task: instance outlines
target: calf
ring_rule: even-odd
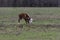
[[[18,15],[19,19],[18,17],[18,21],[20,24],[20,20],[23,19],[24,19],[26,23],[32,23],[32,17],[31,19],[27,13],[22,13]]]

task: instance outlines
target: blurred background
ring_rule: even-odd
[[[60,7],[60,0],[0,0],[0,7]]]

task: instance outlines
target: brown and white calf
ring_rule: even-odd
[[[18,21],[20,24],[20,20],[24,19],[26,23],[32,23],[33,19],[26,13],[22,13],[18,15],[19,19],[18,17]]]

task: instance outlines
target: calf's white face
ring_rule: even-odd
[[[31,18],[29,21],[29,23],[32,23],[33,19]]]

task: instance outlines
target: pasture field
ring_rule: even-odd
[[[26,8],[22,7],[18,8],[20,7],[16,8],[18,7],[10,7],[12,8],[8,7],[1,7],[0,10],[0,40],[60,40],[60,8],[54,7],[49,8],[51,7],[47,7],[43,8],[45,7],[38,8],[36,7],[37,8],[31,7],[33,8],[25,7]],[[23,12],[28,13],[33,19],[33,20],[32,24],[25,24],[25,21],[23,20],[21,20],[21,22],[19,25],[17,21],[18,21],[18,14],[22,13]]]

